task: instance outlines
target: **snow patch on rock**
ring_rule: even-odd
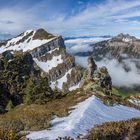
[[[43,71],[48,73],[49,71],[50,70],[55,67],[56,67],[60,64],[63,63],[63,60],[61,55],[57,55],[59,56],[53,56],[51,60],[47,60],[46,62],[40,61],[36,58],[34,58],[35,63],[40,67]]]
[[[24,52],[31,50],[33,50],[33,49],[49,42],[56,38],[57,37],[54,37],[50,39],[42,39],[44,40],[37,39],[33,39],[34,34],[35,36],[36,31],[30,30],[28,30],[19,36],[12,39],[7,42],[7,44],[0,47],[0,53],[3,53],[4,51],[11,50],[16,51],[20,51],[22,50]],[[31,33],[32,32],[34,33],[28,37],[28,38],[23,41],[25,42],[20,42],[24,37]],[[19,42],[21,43],[18,43]]]
[[[70,87],[69,90],[70,91],[72,91],[78,89],[80,85],[80,83],[78,83],[78,84]]]
[[[135,100],[129,99],[129,103],[130,102],[135,105],[138,106],[140,104],[140,100],[133,99]]]
[[[123,38],[122,41],[125,42],[132,42],[132,39],[128,38]]]
[[[67,75],[70,74],[71,74],[72,69],[69,69],[65,74],[65,75],[56,81],[55,82],[51,82],[50,87],[53,89],[57,88],[56,87],[61,90],[62,90],[63,84],[64,83],[68,82],[67,81]]]

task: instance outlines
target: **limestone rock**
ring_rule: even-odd
[[[127,58],[138,59],[140,58],[140,39],[138,39],[133,36],[131,36],[127,34],[121,34],[123,33],[119,34],[119,35],[112,38],[108,40],[103,41],[90,45],[93,46],[93,55],[96,60],[106,58],[104,57],[111,59],[113,58],[118,59],[123,59]]]
[[[27,52],[31,54],[34,61],[34,69],[42,71],[41,75],[42,77],[46,77],[48,79],[49,83],[55,82],[60,79],[65,79],[67,78],[67,81],[65,80],[64,85],[67,85],[68,88],[78,83],[80,80],[81,75],[78,68],[75,68],[75,61],[73,56],[69,55],[66,51],[66,49],[63,38],[60,36],[56,36],[48,32],[43,29],[40,29],[36,30],[28,30],[13,38],[2,42],[0,42],[0,53],[4,53],[6,59],[6,57],[10,60],[11,57],[9,52],[13,50],[13,53],[21,51],[23,52]],[[71,75],[67,77],[66,75],[71,69],[73,73],[68,73]],[[3,69],[2,66],[3,65],[0,61],[0,69]],[[73,74],[74,73],[78,74],[76,76],[72,76]]]
[[[105,89],[106,94],[111,94],[112,86],[112,82],[111,77],[108,72],[106,67],[101,67],[97,72],[99,75],[99,83],[101,87]]]

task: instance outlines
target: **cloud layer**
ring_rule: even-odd
[[[135,85],[139,85],[140,83],[140,70],[137,69],[135,63],[130,60],[125,60],[123,64],[119,63],[118,61],[114,59],[112,60],[104,59],[104,60],[96,62],[96,65],[97,63],[98,67],[102,67],[103,66],[107,67],[108,71],[112,78],[113,85],[117,86],[118,87],[133,87]],[[86,68],[87,66],[87,58],[89,57],[83,57],[75,56],[76,63]],[[128,71],[127,73],[124,68],[124,65],[125,63],[130,69],[129,73]]]
[[[82,37],[76,37],[78,38],[70,39],[66,40],[65,43],[67,47],[67,52],[74,55],[75,54],[79,52],[92,52],[93,50],[93,49],[90,45],[90,44],[98,42],[104,40],[108,39],[110,38],[96,37],[84,37],[86,38]]]
[[[112,60],[103,60],[99,62],[96,62],[98,66],[106,66],[108,69],[110,75],[111,75],[113,83],[113,85],[120,87],[124,87],[122,86],[129,87],[133,87],[135,85],[139,85],[140,83],[140,70],[137,69],[135,63],[130,60],[124,60],[126,61],[122,62],[130,68],[130,71],[126,72],[124,68],[124,65],[118,62],[118,61],[114,59]]]
[[[139,70],[136,66],[136,63],[140,65],[140,60],[135,60],[129,59],[125,60],[124,59],[122,63],[119,63],[118,60],[112,59],[114,60],[109,60],[104,58],[100,61],[98,61],[96,62],[99,68],[100,67],[104,66],[107,67],[110,75],[111,75],[113,83],[113,85],[120,87],[132,87],[140,83],[140,68]],[[80,52],[86,52],[90,50],[91,48],[89,45],[92,43],[97,42],[103,40],[104,40],[104,38],[100,38],[94,37],[92,38],[82,38],[70,39],[65,41],[67,47],[67,51],[70,53],[74,54]],[[80,65],[85,68],[87,67],[87,59],[88,57],[79,56],[75,56],[75,60],[78,65]],[[126,68],[130,70],[128,72],[125,70]]]

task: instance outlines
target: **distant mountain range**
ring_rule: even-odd
[[[99,37],[104,38],[110,38],[114,36],[108,35],[104,35],[102,36],[83,36],[71,37],[64,37],[64,40],[76,39],[81,38],[95,38]]]
[[[137,38],[128,34],[122,34],[122,33],[118,35],[110,38],[100,38],[96,37],[90,38],[83,38],[71,39],[64,41],[67,45],[67,49],[71,54],[75,56],[76,60],[77,63],[84,67],[88,66],[87,65],[86,60],[88,56],[92,55],[96,62],[101,66],[105,66],[107,67],[112,78],[113,84],[114,85],[118,87],[125,87],[125,91],[136,91],[140,91],[140,77],[140,60],[139,62],[140,54],[140,39]],[[118,77],[115,73],[115,71],[118,71]],[[133,80],[131,80],[131,77],[133,77]],[[135,90],[134,89],[135,86]]]
[[[93,47],[93,56],[98,57],[98,59],[107,57],[108,58],[115,58],[119,59],[127,58],[131,59],[134,58],[139,59],[140,57],[140,39],[135,38],[137,37],[131,36],[128,34],[121,34],[123,33],[119,34],[119,35],[112,38],[111,39],[92,44],[91,46]]]

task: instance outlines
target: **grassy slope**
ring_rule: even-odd
[[[124,99],[132,95],[132,96],[136,95],[140,95],[140,93],[139,93],[136,91],[131,90],[121,89],[114,87],[112,89],[113,96],[114,95]]]
[[[140,119],[131,119],[133,120],[125,121],[115,122],[111,122],[105,123],[99,126],[97,126],[90,130],[88,135],[86,139],[91,140],[131,140],[129,139],[134,140],[139,140],[140,138]]]
[[[98,125],[93,128],[88,132],[87,136],[82,137],[80,136],[76,139],[81,140],[140,140],[140,119],[131,119],[131,120],[115,122],[107,122],[101,125]],[[73,140],[73,139],[69,137],[66,137],[62,138],[57,139],[59,140]]]
[[[7,113],[3,115],[0,115],[0,139],[4,140],[8,140],[3,138],[5,132],[6,137],[9,137],[10,134],[9,133],[6,135],[7,132],[13,133],[13,136],[15,132],[16,134],[21,131],[26,131],[30,130],[31,131],[36,130],[40,130],[49,128],[51,124],[50,123],[51,118],[52,120],[53,115],[61,116],[65,116],[68,115],[68,111],[70,110],[70,106],[71,107],[91,96],[90,92],[89,94],[81,91],[76,91],[68,94],[64,97],[60,99],[56,99],[47,103],[44,105],[34,105],[36,104],[28,105],[22,105],[18,106],[14,109]],[[15,138],[13,139],[9,139],[12,140],[16,140]],[[19,139],[18,137],[17,140]]]

